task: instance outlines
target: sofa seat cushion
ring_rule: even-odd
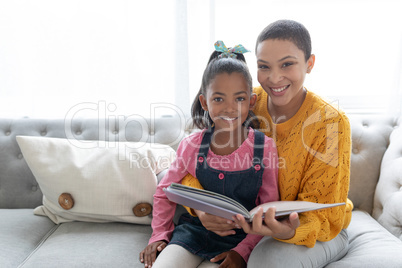
[[[57,264],[63,267],[128,267],[132,268],[139,267],[143,268],[144,264],[140,263],[139,258],[139,252],[145,248],[151,235],[152,229],[149,225],[141,225],[125,223],[116,223],[69,222],[58,225],[57,230],[54,231],[26,261],[22,266],[24,268],[53,267]]]
[[[0,261],[1,267],[18,267],[44,240],[48,236],[53,232],[56,225],[46,217],[34,216],[32,209],[0,209]]]
[[[367,212],[357,210],[352,212],[352,220],[347,230],[349,238],[349,246],[348,253],[340,260],[327,266],[328,268],[339,267],[346,267],[351,268],[356,267],[389,267],[402,267],[402,241],[398,239],[390,233],[368,214]]]

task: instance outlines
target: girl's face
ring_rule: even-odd
[[[244,77],[241,73],[234,72],[230,74],[226,73],[218,74],[209,85],[206,90],[206,96],[200,95],[200,101],[202,106],[205,111],[208,111],[211,118],[215,125],[215,129],[232,131],[239,128],[245,121],[251,108],[256,104],[256,95],[250,93],[250,90]]]
[[[304,99],[303,86],[306,74],[310,72],[314,65],[315,58],[313,54],[306,63],[304,52],[297,47],[293,42],[285,40],[270,39],[262,42],[257,46],[256,52],[258,71],[258,80],[262,87],[268,94],[273,105],[283,108],[294,109],[293,105],[295,105]]]

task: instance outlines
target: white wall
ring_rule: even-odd
[[[257,0],[165,0],[143,1],[117,0],[112,1],[78,0],[69,1],[53,0],[21,0],[17,1],[0,1],[0,116],[61,117],[73,112],[80,116],[96,116],[100,114],[152,114],[151,103],[169,103],[171,107],[158,112],[165,113],[175,112],[172,107],[180,107],[185,113],[189,113],[189,105],[199,88],[202,74],[215,41],[222,40],[230,47],[240,43],[253,51],[258,33],[270,22],[284,18],[297,20],[303,23],[311,33],[316,64],[305,85],[308,89],[338,101],[341,106],[352,112],[379,112],[396,111],[401,108],[402,38],[402,1],[316,0],[285,0],[281,1]],[[256,86],[256,67],[254,53],[248,53],[246,57]]]

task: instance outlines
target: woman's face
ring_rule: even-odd
[[[292,110],[292,106],[299,102],[300,98],[304,99],[303,90],[303,85],[306,73],[310,72],[314,65],[314,56],[313,54],[306,63],[304,52],[297,47],[293,42],[285,40],[269,39],[258,44],[256,52],[258,71],[258,80],[262,87],[268,94],[270,98],[270,102],[275,106],[283,108],[287,108]]]

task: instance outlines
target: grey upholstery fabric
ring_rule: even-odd
[[[79,140],[142,141],[167,144],[176,149],[181,139],[193,131],[187,128],[187,122],[175,117],[160,118],[152,120],[137,116],[123,118],[95,119],[50,120],[32,119],[0,119],[0,267],[143,267],[138,260],[138,255],[147,243],[152,231],[150,226],[118,223],[96,223],[74,222],[55,225],[47,218],[33,215],[32,209],[42,204],[42,194],[35,179],[27,165],[16,142],[15,137],[21,135],[72,138]],[[402,131],[399,127],[402,119],[396,120],[392,117],[367,115],[350,117],[352,129],[352,147],[350,197],[356,207],[348,230],[349,238],[349,250],[346,256],[327,267],[402,267],[402,243],[400,239],[402,234],[402,174]],[[160,173],[158,181],[164,176]]]
[[[375,193],[373,217],[394,235],[402,240],[402,159],[402,117],[394,124],[394,129],[390,137],[390,141],[389,146],[384,155],[381,167],[381,172]]]
[[[76,222],[59,224],[57,228],[36,251],[34,254],[27,258],[21,267],[27,268],[48,267],[112,267],[145,267],[139,261],[139,252],[146,246],[152,231],[151,226],[119,223],[98,223]]]
[[[360,116],[350,117],[352,136],[351,172],[349,197],[353,202],[354,208],[364,210],[371,214],[373,207],[373,199],[375,190],[380,173],[380,169],[382,158],[389,144],[389,136],[393,129],[395,120],[391,117],[379,116],[366,117]]]
[[[0,267],[16,267],[26,259],[45,239],[53,232],[56,225],[46,217],[38,217],[33,215],[32,209],[0,209]]]
[[[331,268],[342,268],[346,267],[351,268],[359,268],[363,267],[368,268],[378,268],[383,267],[392,268],[398,268],[402,267],[402,245],[401,241],[387,231],[380,225],[365,211],[355,210],[353,214],[351,223],[347,229],[349,237],[349,249],[347,254],[340,260],[325,267]]]

